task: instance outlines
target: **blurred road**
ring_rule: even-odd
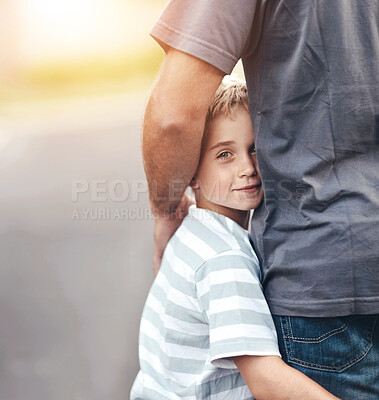
[[[152,222],[148,212],[148,198],[140,151],[140,131],[146,94],[138,93],[93,99],[52,102],[27,108],[22,119],[0,118],[0,178],[1,186],[0,213],[0,353],[0,400],[128,400],[129,390],[138,368],[137,355],[137,340],[139,319],[147,292],[152,281]]]

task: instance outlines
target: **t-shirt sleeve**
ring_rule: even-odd
[[[231,250],[219,254],[204,263],[195,274],[196,288],[198,297],[209,324],[210,362],[220,368],[236,368],[235,363],[230,358],[235,356],[248,355],[275,355],[280,356],[275,328],[259,279],[259,267],[256,261],[239,250]]]
[[[248,45],[253,22],[256,11],[258,0],[171,0],[150,33],[153,37],[176,49],[194,56],[213,65],[228,75],[239,59],[243,57],[244,52]]]

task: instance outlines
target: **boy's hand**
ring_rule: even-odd
[[[189,206],[196,203],[187,195],[185,193],[180,203],[177,208],[175,213],[168,216],[155,216],[154,243],[154,249],[153,266],[154,276],[156,276],[160,268],[162,259],[163,253],[168,242],[171,237],[175,232],[181,223],[184,218],[188,213]]]
[[[258,400],[340,400],[302,373],[286,364],[279,356],[240,356],[232,358],[234,361],[254,397]]]

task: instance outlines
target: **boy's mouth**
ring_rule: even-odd
[[[261,183],[258,184],[245,186],[245,187],[234,189],[236,191],[240,191],[249,192],[251,193],[255,191],[258,191],[261,186]]]

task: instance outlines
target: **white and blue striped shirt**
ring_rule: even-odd
[[[153,284],[147,299],[141,320],[139,346],[140,371],[134,383],[131,394],[131,400],[204,399],[214,400],[235,399],[254,399],[231,358],[240,355],[279,355],[276,332],[269,309],[262,291],[258,260],[250,244],[248,232],[231,219],[214,212],[192,206],[188,215],[169,242],[163,256],[161,268]]]

